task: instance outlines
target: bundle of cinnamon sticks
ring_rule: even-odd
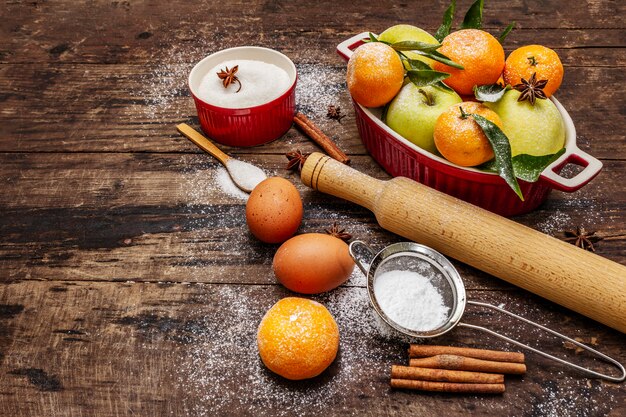
[[[428,391],[481,394],[500,394],[505,391],[504,374],[524,374],[526,370],[524,354],[519,352],[509,352],[470,348],[411,344],[409,350],[409,366],[393,365],[391,371],[391,386],[395,388]]]

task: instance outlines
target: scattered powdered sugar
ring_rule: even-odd
[[[311,117],[325,117],[329,105],[335,105],[339,101],[339,97],[345,94],[346,89],[345,76],[345,69],[332,67],[321,64],[297,64],[298,78],[296,89],[297,104],[300,111]]]
[[[220,188],[222,192],[229,196],[237,198],[241,200],[248,200],[249,194],[240,189],[233,181],[230,174],[225,168],[220,166],[216,170],[214,176],[216,183]]]
[[[243,189],[251,191],[262,181],[268,177],[265,172],[256,166],[237,159],[231,158],[226,161],[226,166],[231,176],[233,181]]]
[[[541,223],[537,224],[537,228],[544,233],[551,235],[554,235],[559,232],[563,230],[564,227],[571,223],[571,216],[567,213],[560,211],[554,211],[547,216]]]
[[[160,63],[142,78],[143,91],[139,92],[140,96],[145,99],[146,104],[142,108],[145,117],[155,120],[162,120],[172,116],[181,117],[195,114],[193,102],[190,97],[187,80],[193,66],[200,60],[211,53],[211,49],[197,48],[187,48],[181,49],[175,48],[166,55],[154,61]]]
[[[396,323],[408,329],[419,331],[429,331],[437,328],[446,321],[449,309],[444,303],[441,295],[427,277],[415,272],[407,270],[391,270],[378,275],[374,283],[374,293],[381,309],[388,317]]]
[[[380,339],[370,314],[366,288],[339,288],[331,292],[313,298],[327,307],[337,322],[340,332],[340,349],[335,362],[320,376],[311,380],[289,382],[266,369],[259,357],[256,341],[257,328],[264,314],[272,306],[263,304],[267,297],[257,297],[260,288],[220,286],[211,296],[213,308],[218,308],[226,314],[220,314],[226,320],[214,320],[208,315],[199,326],[183,362],[178,365],[176,377],[185,388],[183,401],[186,414],[199,417],[230,414],[245,409],[247,415],[320,415],[330,403],[336,412],[349,413],[349,397],[354,394],[347,386],[359,386],[360,395],[384,397],[390,395],[385,378],[371,379],[372,374],[385,375],[391,363],[382,362],[382,357],[401,357],[402,345]],[[289,294],[279,288],[272,288],[276,293],[275,301]]]
[[[277,98],[289,88],[290,84],[289,76],[285,70],[273,64],[255,60],[247,60],[243,59],[223,62],[210,70],[203,76],[198,93],[200,98],[210,104],[227,108],[243,108],[257,106]],[[228,67],[231,70],[236,66],[239,68],[235,74],[240,83],[235,82],[225,89],[222,81],[216,74]]]

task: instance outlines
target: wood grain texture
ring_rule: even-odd
[[[320,413],[369,415],[406,414],[428,415],[430,410],[442,410],[455,416],[464,414],[533,416],[572,412],[588,415],[625,412],[620,385],[590,381],[530,353],[527,358],[528,374],[522,377],[506,377],[507,391],[502,397],[490,398],[436,394],[424,396],[388,389],[388,372],[391,364],[408,362],[405,344],[380,338],[378,326],[370,314],[364,287],[344,289],[315,298],[325,304],[337,319],[341,336],[340,357],[318,380],[288,383],[270,374],[261,364],[255,346],[256,328],[266,310],[289,292],[278,286],[188,284],[49,282],[25,281],[4,286],[0,299],[2,331],[0,335],[3,357],[0,369],[0,415],[85,415],[94,410],[102,417],[122,415],[316,415]],[[504,303],[513,310],[586,340],[595,338],[598,349],[618,352],[625,337],[602,327],[590,326],[586,319],[564,315],[536,297],[509,293],[472,291],[470,297],[494,303]],[[496,314],[469,310],[463,320],[487,325],[587,365],[594,363],[584,355],[576,355],[560,343],[517,325],[505,329]],[[503,342],[463,329],[438,339],[443,343],[509,349]],[[626,359],[622,350],[617,359]]]
[[[340,1],[298,2],[275,0],[215,2],[86,1],[15,1],[3,2],[0,23],[0,347],[0,416],[214,416],[412,415],[619,416],[626,414],[626,393],[624,386],[589,380],[529,353],[526,376],[507,378],[507,393],[493,398],[393,391],[388,387],[390,364],[408,362],[405,344],[382,335],[368,308],[363,275],[356,271],[342,288],[315,298],[329,307],[341,329],[341,347],[338,359],[320,379],[292,384],[269,373],[259,362],[254,342],[256,327],[266,309],[290,292],[276,284],[270,263],[277,246],[261,244],[250,236],[243,216],[246,202],[224,191],[216,181],[219,165],[174,130],[181,121],[199,128],[185,80],[194,63],[210,53],[229,46],[258,45],[278,49],[292,58],[299,70],[298,106],[352,158],[351,166],[376,178],[389,179],[360,143],[345,80],[345,62],[334,52],[338,42],[365,30],[379,32],[396,23],[411,23],[434,32],[449,1],[356,3]],[[514,220],[555,236],[580,224],[604,238],[595,246],[599,255],[626,265],[626,147],[624,143],[626,42],[624,36],[626,3],[606,0],[580,2],[513,0],[485,2],[485,27],[495,35],[514,19],[518,26],[503,45],[507,52],[525,44],[540,43],[556,49],[565,66],[565,80],[557,95],[575,121],[579,146],[605,163],[600,175],[576,194],[554,192],[540,208]],[[296,183],[306,207],[301,232],[322,231],[336,221],[354,235],[380,248],[403,239],[378,227],[371,212],[339,199],[311,191],[285,170],[285,152],[296,149],[308,152],[320,150],[294,127],[281,139],[253,149],[221,148],[225,151]],[[584,341],[624,362],[626,336],[454,260],[467,286],[469,298],[493,303]],[[489,327],[587,365],[596,363],[584,354],[489,311],[468,307],[464,320]],[[496,349],[515,349],[500,341],[459,328],[433,343]],[[327,104],[339,105],[346,116],[340,124],[325,117]],[[460,0],[456,12],[460,15],[473,1]]]
[[[41,66],[7,64],[0,66],[0,100],[4,109],[0,115],[0,152],[201,152],[174,130],[176,124],[196,119],[194,106],[186,86],[186,78],[193,65],[192,61],[185,64],[173,63],[160,68],[157,64],[137,65],[52,64]],[[618,85],[626,84],[626,71],[622,68],[573,67],[566,69],[567,74],[557,96],[572,118],[577,129],[578,145],[584,150],[599,158],[614,158],[623,138],[621,128],[625,118],[619,114],[625,103],[620,89],[605,89],[603,83],[607,79]],[[323,98],[319,101],[304,91],[298,90],[298,107],[315,121],[347,154],[364,154],[365,150],[359,141],[350,100],[345,87],[345,66],[332,48],[327,53],[335,62],[334,66],[296,64],[300,70],[300,86],[308,86]],[[255,149],[258,153],[275,153],[284,150],[285,142],[297,146],[306,139],[293,128],[283,139]],[[347,116],[341,123],[325,119],[326,109],[325,101],[339,105]],[[319,85],[320,76],[328,80],[328,84]],[[233,150],[237,152],[249,152],[249,150]],[[616,114],[608,119],[605,114]],[[620,158],[626,157],[620,150]]]

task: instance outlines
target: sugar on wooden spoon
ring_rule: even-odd
[[[256,185],[268,177],[263,170],[249,163],[238,160],[229,156],[216,147],[213,143],[187,124],[183,123],[176,126],[177,130],[183,135],[203,150],[216,158],[225,167],[234,183],[242,190],[249,193],[256,187]]]

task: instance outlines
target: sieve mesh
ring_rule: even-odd
[[[456,304],[456,292],[450,279],[443,269],[430,258],[421,254],[412,252],[401,252],[388,257],[378,265],[374,274],[374,282],[383,274],[394,271],[402,271],[415,273],[423,277],[427,278],[432,285],[442,297],[444,306],[447,307],[447,313],[445,318],[437,328],[427,329],[430,331],[438,331],[447,324]],[[426,308],[418,299],[412,308],[419,309]],[[429,314],[426,310],[425,314]]]

